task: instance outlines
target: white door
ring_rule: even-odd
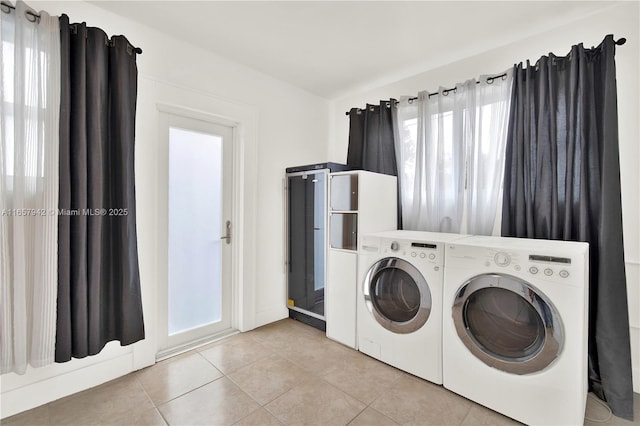
[[[160,228],[165,232],[160,241],[165,247],[166,261],[161,261],[161,290],[159,294],[159,358],[217,337],[231,330],[232,306],[232,282],[231,277],[233,230],[231,206],[232,180],[232,154],[233,128],[222,124],[162,112],[163,170],[158,174],[166,179],[166,194],[162,188],[159,195],[167,209],[159,213]]]

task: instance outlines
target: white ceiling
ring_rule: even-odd
[[[303,1],[112,1],[90,1],[95,5],[162,31],[180,39],[329,99],[360,89],[390,82],[542,32],[609,6],[611,1]]]

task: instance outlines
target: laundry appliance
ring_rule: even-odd
[[[445,388],[526,424],[583,425],[587,393],[588,261],[588,243],[476,236],[447,244],[445,259],[443,334],[443,380]]]
[[[442,350],[441,345],[442,293],[445,244],[466,237],[458,234],[435,233],[408,231],[390,231],[365,235],[360,240],[358,259],[357,325],[358,349],[363,353],[417,376],[438,384],[442,384]]]

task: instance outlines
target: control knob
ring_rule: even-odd
[[[504,252],[500,252],[496,254],[495,253],[494,259],[495,263],[499,266],[500,266],[504,267],[509,265],[511,261],[510,255]]]

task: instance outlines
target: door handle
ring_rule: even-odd
[[[231,243],[231,221],[227,220],[225,225],[226,235],[220,238],[226,240],[226,243],[229,244]]]

